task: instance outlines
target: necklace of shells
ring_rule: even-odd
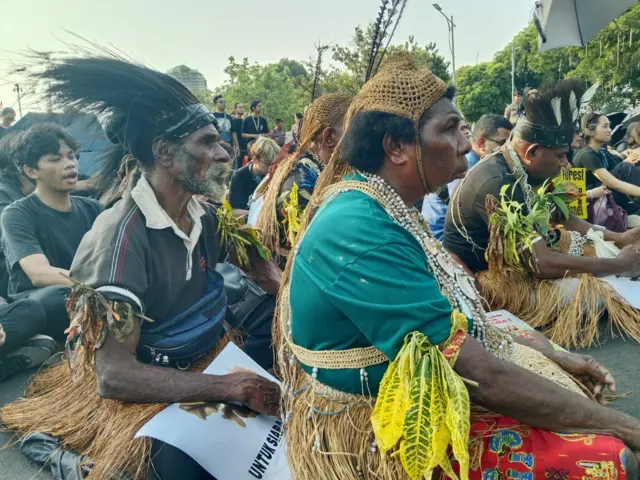
[[[410,210],[395,190],[383,179],[377,175],[364,172],[357,172],[366,179],[372,196],[379,201],[393,220],[406,230],[417,240],[424,250],[429,266],[437,281],[442,294],[446,296],[453,307],[471,317],[473,326],[471,333],[478,342],[488,351],[492,352],[501,358],[509,357],[513,350],[513,340],[510,335],[488,335],[488,324],[482,301],[473,281],[462,267],[456,263],[438,240],[434,237],[422,215],[414,207]]]

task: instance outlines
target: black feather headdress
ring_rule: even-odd
[[[519,137],[528,142],[534,143],[551,148],[558,148],[570,145],[573,139],[575,131],[575,126],[579,116],[580,100],[585,90],[583,82],[575,79],[566,79],[542,88],[536,97],[525,96],[524,101],[526,117],[520,119],[516,125],[515,132]]]
[[[97,115],[102,124],[109,139],[128,153],[134,155],[141,163],[150,165],[153,161],[151,154],[151,142],[155,137],[181,138],[209,123],[215,123],[214,117],[185,86],[170,76],[129,60],[115,52],[94,45],[89,48],[74,47],[74,53],[81,53],[77,56],[46,53],[32,53],[22,70],[33,83],[33,90],[59,108],[84,112]]]
[[[395,32],[398,24],[402,17],[408,0],[382,0],[376,20],[366,69],[363,80],[366,82],[376,73],[383,60]]]

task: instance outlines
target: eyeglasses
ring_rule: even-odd
[[[486,137],[486,140],[490,141],[497,144],[498,146],[502,146],[506,143],[507,139],[502,139],[498,140]]]

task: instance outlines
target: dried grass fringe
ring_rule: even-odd
[[[605,312],[608,314],[609,326],[612,335],[632,339],[640,343],[640,312],[631,306],[607,283],[592,275],[580,275],[573,277],[579,281],[577,288],[569,300],[560,282],[536,279],[527,273],[510,270],[503,270],[499,274],[485,271],[477,275],[477,281],[480,291],[492,310],[506,309],[535,328],[541,328],[551,341],[565,348],[587,348],[600,343],[600,335],[599,322]]]
[[[269,180],[269,184],[264,195],[263,205],[255,228],[260,232],[263,244],[272,252],[275,254],[279,253],[282,227],[278,221],[277,203],[283,183],[289,175],[296,167],[299,160],[297,154],[284,160],[278,167],[274,173],[273,178]]]
[[[0,409],[0,419],[6,428],[20,433],[24,436],[34,432],[44,432],[62,439],[64,448],[74,450],[96,461],[87,479],[119,478],[119,474],[127,475],[132,480],[142,480],[147,477],[151,439],[147,438],[134,439],[135,433],[150,419],[169,404],[134,404],[101,398],[97,391],[95,373],[86,372],[81,381],[72,382],[68,362],[62,362],[34,376],[26,392],[26,396]],[[189,371],[202,372],[232,339],[228,335],[217,344],[214,350],[196,362]]]
[[[285,432],[288,448],[288,460],[294,478],[299,479],[330,480],[374,480],[387,479],[410,480],[400,462],[388,455],[384,456],[377,449],[372,451],[373,434],[370,419],[373,407],[366,405],[350,405],[330,399],[314,392],[312,388],[307,388],[291,403]],[[296,384],[300,389],[309,383],[309,377],[298,367],[298,380]],[[313,451],[314,443],[319,436],[321,445],[317,451]],[[323,414],[318,412],[341,412],[337,414]],[[376,399],[366,399],[368,403]]]

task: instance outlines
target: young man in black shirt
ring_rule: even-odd
[[[242,136],[242,126],[244,118],[244,108],[242,103],[236,103],[234,106],[234,116],[232,120],[232,125],[237,137],[239,151],[236,155],[233,161],[233,170],[239,169],[245,156],[247,153],[247,139]]]
[[[212,99],[217,109],[217,110],[214,114],[218,124],[218,130],[222,141],[233,147],[237,154],[239,149],[237,132],[234,127],[233,117],[226,113],[226,101],[222,95],[217,95]]]
[[[39,301],[46,313],[45,331],[35,331],[32,333],[45,333],[62,340],[69,321],[65,306],[65,302],[71,283],[66,277],[81,239],[91,228],[102,207],[96,200],[70,195],[76,187],[78,176],[78,162],[76,154],[80,144],[62,127],[52,124],[42,124],[33,127],[22,136],[15,152],[15,164],[37,185],[33,193],[15,202],[5,209],[1,216],[2,234],[2,246],[5,253],[9,278],[8,295],[14,300],[28,298]],[[32,328],[28,319],[24,319],[24,329]]]
[[[248,143],[255,140],[261,136],[270,134],[268,124],[265,118],[261,117],[262,105],[258,99],[251,102],[251,115],[243,120],[242,129],[242,137],[246,139]]]

